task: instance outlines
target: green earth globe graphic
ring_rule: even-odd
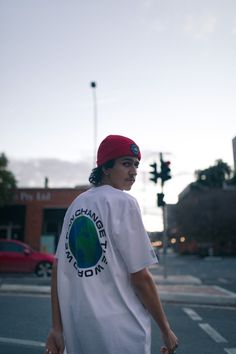
[[[98,262],[101,257],[103,251],[101,246],[99,240],[96,228],[93,222],[88,217],[84,216],[80,216],[74,221],[69,233],[69,246],[72,253],[77,262],[78,268],[89,268],[95,266]]]

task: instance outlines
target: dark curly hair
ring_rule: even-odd
[[[107,162],[104,165],[94,168],[91,173],[89,177],[89,182],[95,186],[99,186],[101,183],[104,172],[103,173],[104,169],[112,168],[114,166],[115,160],[111,160]]]

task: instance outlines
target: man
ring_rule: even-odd
[[[126,137],[118,135],[110,135],[101,142],[97,154],[97,167],[92,171],[89,180],[93,187],[80,195],[73,201],[66,213],[56,255],[57,261],[53,267],[52,282],[52,329],[48,337],[45,354],[62,354],[64,349],[64,339],[66,348],[68,354],[150,354],[151,348],[151,334],[150,313],[160,329],[165,344],[161,349],[163,353],[173,353],[177,347],[178,341],[171,329],[162,307],[156,286],[147,268],[158,261],[156,257],[144,228],[139,207],[135,198],[124,192],[130,190],[135,180],[141,156],[139,148],[134,141]]]

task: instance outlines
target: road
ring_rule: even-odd
[[[38,354],[43,353],[43,348],[47,333],[50,326],[50,296],[26,295],[0,294],[0,315],[1,319],[0,324],[0,354]]]
[[[235,354],[236,350],[235,326],[236,308],[234,307],[205,306],[177,304],[164,304],[165,310],[172,326],[180,341],[180,345],[178,349],[178,353],[187,354],[213,354],[220,354],[224,353]],[[0,354],[42,354],[44,344],[50,324],[50,296],[1,294],[0,297]],[[153,323],[152,342],[152,354],[158,353],[162,342],[159,333],[158,329]],[[225,351],[226,349],[231,351]]]
[[[225,351],[227,348],[229,354],[236,354],[235,322],[236,314],[236,308],[219,307],[191,305],[165,304],[165,310],[169,320],[175,332],[179,339],[180,343],[177,353],[182,354],[217,354],[228,353]],[[157,354],[160,343],[158,331],[153,325],[152,354]]]
[[[235,330],[236,310],[236,306],[219,306],[179,303],[164,303],[165,310],[172,326],[180,341],[180,345],[178,349],[177,353],[188,354],[220,354],[225,353],[232,354],[236,354],[236,343]],[[44,344],[50,325],[50,295],[5,293],[1,292],[0,297],[0,354],[42,354]],[[174,255],[168,255],[167,262],[167,275],[191,275],[200,279],[204,285],[218,285],[230,291],[236,292],[236,258],[216,258],[200,259],[196,257],[181,257]],[[38,284],[45,285],[50,283],[50,280],[38,279],[33,276],[11,276],[1,275],[0,282],[8,283],[29,284]],[[162,343],[158,329],[153,322],[152,341],[152,354],[160,353],[160,347]],[[163,274],[163,266],[162,257],[160,257],[160,266],[153,271],[157,274]]]

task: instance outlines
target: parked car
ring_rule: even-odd
[[[42,252],[35,251],[28,245],[20,241],[12,240],[0,239],[0,272],[10,273],[35,273],[37,276],[42,277],[51,276],[51,272],[52,266],[54,259],[54,255]]]

